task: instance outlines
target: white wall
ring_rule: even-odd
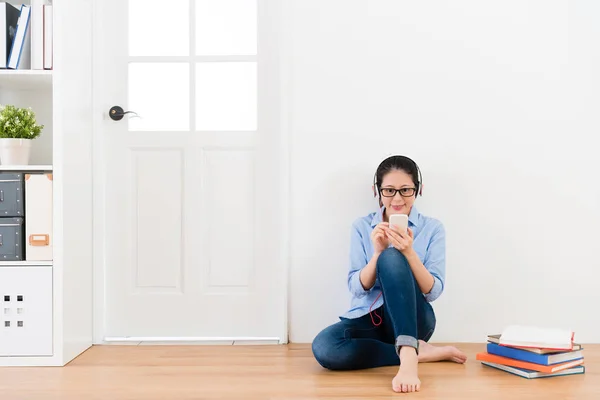
[[[596,20],[600,7],[595,1],[527,1],[483,2],[475,0],[420,2],[327,0],[296,0],[288,6],[289,97],[291,140],[291,203],[290,341],[310,342],[320,329],[335,321],[349,307],[346,280],[350,225],[355,218],[373,210],[376,204],[370,194],[371,178],[380,159],[392,153],[408,154],[421,165],[425,183],[424,197],[416,202],[421,211],[444,221],[448,235],[447,290],[434,305],[439,325],[432,341],[484,341],[486,334],[499,332],[505,325],[517,323],[573,327],[580,342],[600,342],[600,320],[595,316],[600,299],[600,261],[597,248],[600,238],[600,163],[598,139],[600,100],[600,26]]]

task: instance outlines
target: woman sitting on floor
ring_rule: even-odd
[[[333,370],[351,370],[396,365],[400,365],[398,373],[392,380],[392,389],[397,392],[419,391],[421,382],[418,377],[418,363],[448,360],[463,364],[466,360],[465,354],[452,346],[438,347],[427,343],[435,329],[436,319],[431,303],[440,296],[444,288],[445,270],[445,232],[443,224],[437,220],[419,213],[414,206],[415,199],[422,191],[422,183],[419,169],[415,162],[405,156],[392,156],[383,161],[378,167],[375,175],[374,190],[379,197],[380,209],[355,221],[352,227],[350,265],[348,284],[352,297],[350,310],[336,323],[326,328],[317,335],[312,344],[313,353],[317,361],[325,368]],[[390,227],[389,219],[392,214],[404,214],[408,216],[408,228],[406,232]]]

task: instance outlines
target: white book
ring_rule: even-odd
[[[499,342],[500,345],[511,346],[541,348],[563,350],[571,350],[573,346],[574,332],[568,329],[548,328],[532,326],[513,325],[505,328],[501,335]]]
[[[43,6],[44,16],[44,55],[43,57],[44,69],[53,69],[53,6],[48,4]]]
[[[31,70],[40,70],[44,69],[44,7],[43,0],[31,0],[31,15],[30,19],[31,33]]]

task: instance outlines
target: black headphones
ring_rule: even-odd
[[[404,160],[408,161],[413,164],[418,174],[418,181],[416,185],[416,194],[422,196],[422,175],[420,169],[414,160],[410,159],[410,158],[405,156],[395,155],[396,156],[391,156],[382,161],[379,165],[374,175],[373,182],[373,187],[374,197],[377,197],[380,191],[380,189],[377,184],[376,180],[377,176],[377,172],[380,168],[382,164],[389,160],[391,158],[400,158]]]

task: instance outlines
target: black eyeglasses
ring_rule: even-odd
[[[406,187],[404,188],[399,189],[391,188],[382,188],[380,191],[382,196],[387,197],[393,197],[398,193],[403,197],[411,197],[415,194],[416,190],[416,188],[412,187]]]

